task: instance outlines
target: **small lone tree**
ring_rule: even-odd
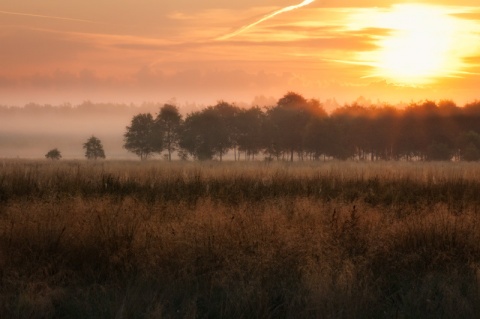
[[[85,149],[85,156],[87,159],[91,159],[96,160],[99,158],[105,158],[105,155],[102,143],[101,142],[97,137],[93,136],[91,136],[87,141],[87,142],[83,144],[83,148]]]
[[[61,152],[56,148],[55,148],[51,150],[44,156],[48,159],[54,160],[58,160],[62,158]]]

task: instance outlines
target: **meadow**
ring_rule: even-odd
[[[374,162],[303,162],[285,163],[241,162],[91,161],[2,160],[0,164],[0,312],[2,318],[476,318],[480,312],[480,168],[479,163]]]

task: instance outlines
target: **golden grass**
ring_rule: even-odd
[[[351,163],[300,164],[228,163],[101,162],[97,163],[73,162],[52,163],[28,161],[4,161],[0,176],[0,312],[10,318],[351,318],[453,318],[474,318],[480,312],[480,223],[478,219],[480,167],[473,164]]]

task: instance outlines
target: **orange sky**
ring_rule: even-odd
[[[185,101],[209,104],[221,99],[233,102],[252,102],[255,96],[280,97],[288,91],[295,91],[307,97],[324,101],[335,98],[339,103],[351,102],[361,96],[373,101],[406,102],[428,99],[452,99],[460,104],[480,98],[480,5],[477,0],[411,1],[360,0],[342,1],[306,1],[304,6],[268,17],[281,9],[301,4],[303,0],[248,0],[237,2],[222,0],[151,0],[45,1],[3,0],[0,5],[0,104],[7,104],[80,102],[84,100],[121,102],[166,101],[174,98],[181,103]]]

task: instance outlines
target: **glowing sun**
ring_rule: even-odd
[[[385,78],[399,84],[417,85],[433,82],[436,78],[453,76],[461,67],[462,60],[456,52],[455,39],[459,31],[458,21],[444,9],[440,7],[421,5],[396,5],[390,10],[377,13],[371,17],[376,28],[386,30],[386,34],[378,35],[375,42],[379,49],[366,55],[363,58],[372,62],[368,63],[374,68],[374,73],[369,76]]]

